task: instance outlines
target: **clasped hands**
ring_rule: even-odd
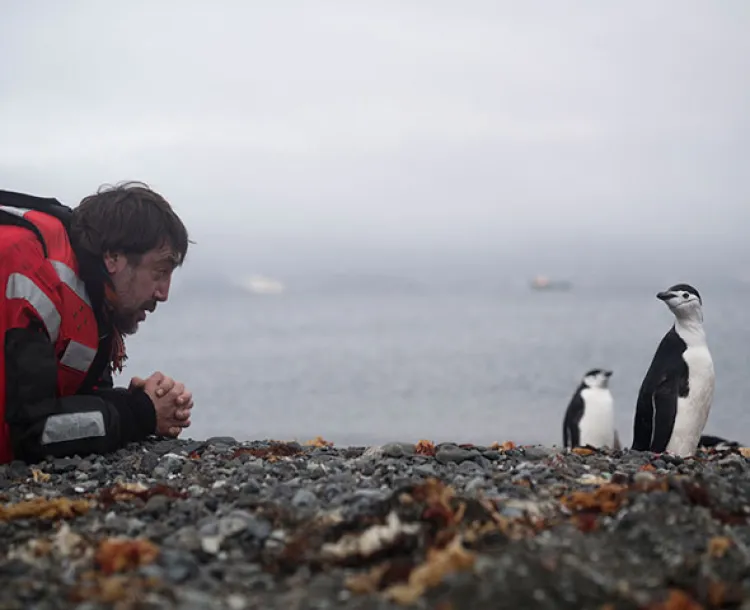
[[[156,435],[177,437],[183,429],[190,426],[190,416],[193,405],[192,393],[186,390],[183,384],[159,372],[155,372],[145,380],[138,377],[132,377],[129,389],[140,388],[152,399],[156,414]]]

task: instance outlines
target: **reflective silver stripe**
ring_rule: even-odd
[[[58,337],[61,323],[61,317],[55,306],[49,297],[28,277],[19,273],[12,273],[9,278],[6,287],[6,299],[10,299],[19,298],[27,300],[36,311],[44,323],[52,343],[56,341]]]
[[[61,358],[61,364],[85,373],[91,365],[96,354],[96,350],[75,341],[70,340]]]
[[[27,212],[31,211],[29,209],[12,207],[8,206],[0,206],[0,210],[13,214],[22,218]]]
[[[93,437],[102,437],[106,434],[103,416],[99,411],[52,415],[46,419],[40,444],[44,445]]]
[[[54,260],[49,260],[55,269],[60,280],[67,285],[85,302],[90,306],[90,300],[84,283],[68,265],[60,261]],[[31,210],[24,208],[19,208],[7,206],[0,206],[0,210],[8,212],[17,216],[22,217]]]
[[[69,266],[60,261],[50,260],[60,280],[68,286],[85,302],[90,306],[91,305],[89,297],[84,283]]]

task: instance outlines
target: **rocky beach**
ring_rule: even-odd
[[[535,608],[685,610],[750,607],[750,452],[742,448],[701,452],[688,459],[628,451],[564,450],[504,442],[489,446],[392,443],[379,447],[336,447],[319,438],[304,443],[273,441],[239,443],[229,437],[202,441],[155,439],[108,455],[55,459],[32,465],[16,462],[0,467],[0,609],[29,610],[120,608],[359,609],[433,608],[438,610]]]

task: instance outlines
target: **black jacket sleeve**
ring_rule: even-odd
[[[156,418],[153,402],[143,391],[112,387],[110,380],[91,392],[61,398],[56,396],[57,374],[57,361],[53,346],[42,329],[26,328],[11,328],[5,335],[6,422],[9,426],[11,441],[15,458],[31,463],[39,461],[48,456],[58,457],[109,453],[130,442],[142,440],[155,432]]]

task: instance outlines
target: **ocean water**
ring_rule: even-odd
[[[341,446],[425,439],[483,444],[512,440],[518,443],[561,444],[564,410],[583,372],[594,367],[611,368],[617,427],[623,444],[630,444],[636,395],[657,345],[674,320],[664,304],[655,298],[655,290],[588,289],[560,293],[511,290],[506,292],[474,290],[342,294],[288,293],[272,296],[233,294],[174,294],[128,341],[129,360],[118,383],[159,370],[184,382],[195,394],[193,423],[183,436],[198,439],[225,434],[241,440],[268,438],[305,441],[319,435]],[[705,325],[716,368],[717,388],[706,432],[750,443],[748,391],[750,387],[750,326],[746,323],[749,289],[729,289],[703,294]]]

